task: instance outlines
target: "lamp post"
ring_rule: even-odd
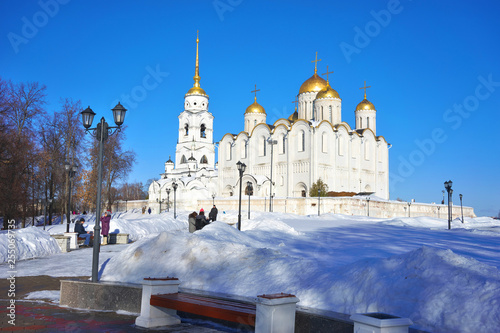
[[[101,214],[101,201],[102,179],[103,149],[103,145],[109,136],[121,130],[121,126],[124,121],[125,114],[127,110],[119,103],[112,109],[115,124],[118,126],[112,127],[107,124],[103,116],[95,128],[91,129],[93,119],[96,114],[89,107],[81,112],[83,125],[87,134],[92,130],[91,135],[97,139],[99,143],[98,168],[98,178],[96,204],[96,221],[94,229],[94,240],[92,266],[92,282],[98,282],[98,270],[100,243],[100,222],[99,218]]]
[[[241,230],[241,210],[242,190],[242,180],[243,174],[247,166],[239,161],[237,163],[237,168],[239,172],[239,183],[240,187],[239,194],[239,204],[238,223],[238,230]]]
[[[174,219],[176,219],[176,191],[178,187],[178,184],[174,182],[172,185],[172,186],[174,190]]]
[[[161,208],[162,202],[163,202],[165,201],[161,199],[161,183],[160,185],[159,181],[154,181],[158,184],[159,190],[159,198],[156,198],[157,203],[159,203],[159,213],[157,214],[161,214]]]
[[[442,190],[443,200],[442,198],[442,203],[444,206],[445,200],[445,190]]]
[[[438,214],[438,218],[440,218],[440,206],[437,207]]]
[[[213,203],[213,207],[215,204],[215,199],[216,195],[214,192],[212,195]]]
[[[71,163],[71,165],[67,160],[65,163],[65,168],[68,173],[68,195],[67,210],[66,214],[67,222],[67,228],[66,232],[69,233],[70,218],[71,202],[71,190],[72,180],[74,177],[78,169],[78,167],[75,163]]]
[[[125,199],[126,205],[126,213],[128,211],[127,207],[127,203],[128,199]]]
[[[411,202],[408,202],[408,209],[409,217],[411,217]]]
[[[318,216],[320,216],[320,200],[321,190],[322,189],[318,188]]]
[[[462,223],[464,223],[463,212],[463,208],[462,201],[463,195],[461,194],[459,194],[461,209]]]
[[[271,154],[270,173],[270,195],[269,212],[272,212],[272,197],[273,190],[272,192],[273,180],[272,182],[273,174],[272,172],[273,168],[273,147],[278,143],[277,140],[272,140],[270,136],[269,139],[267,141],[271,146]]]
[[[366,201],[367,199],[367,216],[370,216],[369,209],[369,207],[370,197],[367,197]]]
[[[448,230],[452,229],[451,228],[451,224],[452,216],[451,208],[452,191],[452,181],[450,180],[446,182],[445,181],[444,186],[445,188],[448,193]],[[443,200],[444,202],[444,198],[443,196]]]
[[[170,204],[169,200],[169,196],[171,189],[167,188],[169,189],[166,189],[167,195],[167,212],[169,212],[169,202]]]
[[[253,191],[252,183],[249,181],[247,182],[248,198],[248,219],[250,219],[250,197]]]

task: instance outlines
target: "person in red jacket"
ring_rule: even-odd
[[[110,223],[111,217],[107,210],[104,214],[104,216],[100,218],[101,224],[101,233],[103,237],[103,241],[102,244],[104,245],[108,244],[108,236],[110,227]]]

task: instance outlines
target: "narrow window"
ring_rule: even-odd
[[[231,149],[232,151],[232,146],[231,142],[228,142],[226,146],[227,147],[226,156],[226,160],[231,160],[232,154]]]
[[[330,104],[329,109],[329,118],[330,122],[333,122],[332,117],[332,107]]]
[[[185,156],[183,155],[181,159],[181,164],[187,163],[187,160]]]
[[[359,118],[360,124],[360,128],[363,128],[362,123],[362,118],[361,117]]]
[[[370,125],[369,124],[369,119],[367,116],[367,127],[368,129]]]
[[[200,161],[201,164],[207,164],[208,162],[207,158],[204,154],[204,157],[203,155]]]
[[[206,128],[205,124],[202,124],[200,128],[200,137],[202,138],[206,138]]]
[[[266,156],[266,148],[267,142],[265,138],[263,136],[263,156]]]
[[[184,127],[185,131],[185,135],[186,137],[189,133],[189,125],[187,124],[186,123]]]
[[[285,154],[286,142],[286,138],[284,134],[282,137],[282,153]]]

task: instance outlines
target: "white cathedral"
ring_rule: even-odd
[[[218,198],[237,197],[240,186],[237,162],[245,163],[246,167],[242,180],[243,193],[248,195],[249,189],[247,184],[251,183],[251,194],[258,197],[307,197],[313,183],[320,179],[327,184],[329,191],[340,192],[369,193],[384,199],[389,199],[388,144],[383,136],[376,136],[376,110],[373,104],[366,99],[366,82],[364,98],[355,109],[355,130],[341,120],[342,110],[342,101],[337,91],[331,87],[327,77],[326,81],[317,74],[317,57],[316,55],[314,74],[302,84],[299,90],[296,111],[287,119],[279,119],[271,125],[266,123],[266,111],[257,101],[256,88],[254,102],[244,112],[244,130],[238,134],[225,134],[218,143],[214,143],[213,134],[214,117],[209,111],[209,97],[200,85],[199,64],[199,38],[197,38],[194,86],[185,94],[184,109],[178,117],[179,121],[178,143],[176,147],[175,162],[170,159],[165,164],[165,171],[159,180],[152,183],[149,188],[149,203],[173,202],[174,188],[178,207],[197,210],[197,201]],[[216,160],[216,146],[219,153]]]

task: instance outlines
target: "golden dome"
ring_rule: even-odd
[[[318,92],[326,87],[327,83],[327,82],[316,73],[314,73],[314,75],[307,80],[302,84],[300,88],[299,93],[300,94],[307,92]]]
[[[298,117],[298,112],[296,111],[288,117],[288,120],[293,123],[296,121],[297,121]]]
[[[255,100],[253,104],[252,104],[246,109],[245,114],[251,114],[249,113],[260,114],[266,114],[265,109],[258,103],[257,102],[256,97]]]
[[[208,97],[208,96],[204,90],[200,87],[193,86],[186,94],[185,96],[194,95],[200,95]]]
[[[326,87],[319,92],[316,97],[316,99],[329,98],[336,98],[340,99],[340,97],[337,91],[332,88],[327,81],[327,83]]]
[[[358,104],[356,108],[356,111],[369,110],[376,110],[373,104],[370,102],[365,98],[365,99]]]

